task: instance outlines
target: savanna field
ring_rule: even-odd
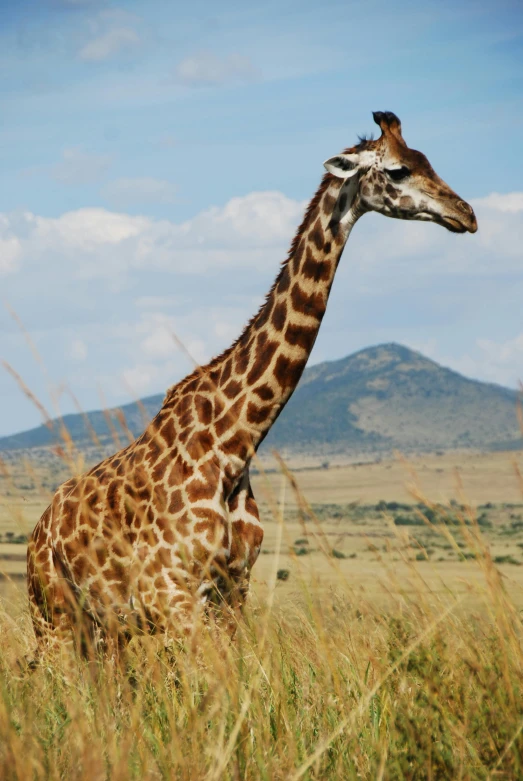
[[[290,470],[284,462],[259,463],[253,485],[265,520],[265,540],[256,566],[248,607],[232,644],[213,621],[197,627],[191,639],[167,648],[156,638],[134,637],[125,655],[88,662],[69,655],[45,658],[34,671],[27,666],[35,645],[25,598],[25,538],[47,503],[53,486],[82,465],[80,454],[42,450],[26,455],[5,454],[1,466],[1,616],[0,778],[11,779],[475,779],[523,777],[523,662],[521,614],[523,607],[523,459],[520,453],[427,455],[405,460],[400,457],[371,464],[314,464],[313,458],[295,462]]]

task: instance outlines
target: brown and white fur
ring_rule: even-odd
[[[28,551],[28,588],[35,633],[41,646],[63,639],[84,623],[103,636],[116,619],[123,638],[130,614],[143,629],[177,636],[189,631],[201,606],[213,602],[233,611],[244,603],[251,571],[263,541],[263,530],[249,480],[249,467],[252,457],[296,387],[316,339],[340,258],[354,223],[368,210],[407,220],[430,220],[454,232],[477,231],[473,210],[439,178],[424,155],[406,146],[398,118],[390,112],[376,112],[373,117],[383,132],[378,140],[364,140],[325,162],[326,172],[264,304],[231,348],[168,390],[161,410],[139,438],[86,473],[61,485],[32,533]]]

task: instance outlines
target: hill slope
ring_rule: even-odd
[[[266,440],[264,448],[286,448],[292,451],[317,451],[323,453],[389,452],[394,449],[428,451],[471,447],[486,450],[523,447],[523,443],[516,416],[517,392],[505,388],[468,379],[426,358],[419,353],[396,344],[387,344],[366,349],[340,360],[312,366],[306,370],[296,391]],[[113,409],[108,414],[98,411],[64,416],[63,421],[73,439],[79,444],[91,442],[90,425],[103,442],[112,441],[111,426],[127,441],[116,413]],[[40,447],[60,441],[59,425],[55,424],[52,430],[44,426],[0,439],[0,450]],[[161,406],[163,396],[156,395],[122,407],[128,427],[136,436],[144,429],[144,418],[153,416]]]
[[[337,452],[348,450],[360,452],[370,451],[451,449],[469,447],[488,450],[523,446],[516,411],[517,393],[503,387],[471,380],[426,358],[419,353],[396,344],[387,344],[366,349],[338,361],[319,364],[308,369],[292,399],[267,439],[267,444],[277,447],[308,449],[320,447]]]

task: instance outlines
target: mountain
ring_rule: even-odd
[[[365,349],[338,361],[326,362],[306,369],[297,389],[264,443],[263,449],[277,448],[292,451],[328,453],[385,453],[397,449],[404,451],[426,451],[469,448],[488,450],[523,448],[523,440],[516,413],[518,393],[503,387],[468,379],[408,348],[391,343]],[[91,428],[105,445],[113,441],[112,429],[117,431],[123,444],[128,441],[122,426],[122,415],[116,410],[64,415],[63,422],[73,440],[81,446],[92,442]],[[44,426],[0,439],[0,450],[40,447],[60,442],[60,424],[55,421],[50,429]],[[143,430],[146,420],[154,415],[161,406],[163,395],[157,395],[121,407],[127,426],[135,437]]]
[[[267,446],[305,450],[320,448],[334,452],[389,452],[395,449],[426,451],[468,448],[487,450],[523,448],[523,439],[517,416],[518,392],[499,386],[468,379],[408,348],[395,344],[385,344],[366,349],[340,360],[312,366],[305,372],[298,388],[267,439]]]

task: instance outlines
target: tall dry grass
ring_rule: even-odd
[[[437,526],[448,539],[466,539],[484,575],[480,608],[472,613],[453,593],[428,591],[414,561],[410,581],[419,588],[402,594],[402,585],[390,577],[391,607],[382,610],[345,584],[340,571],[337,588],[326,593],[312,578],[296,576],[295,593],[284,603],[274,599],[279,583],[274,575],[263,603],[251,601],[232,641],[211,621],[196,626],[193,638],[166,648],[157,637],[135,638],[121,657],[88,662],[64,652],[61,657],[46,657],[34,672],[20,666],[19,660],[32,653],[33,637],[26,609],[16,619],[4,604],[0,616],[0,779],[217,779],[470,779],[523,777],[523,654],[521,646],[521,621],[471,513],[458,530],[442,522]],[[387,561],[378,557],[375,565],[382,576],[387,570]],[[320,523],[312,533],[321,549]]]
[[[411,571],[408,591],[397,581],[385,557],[376,554],[376,573],[389,581],[391,600],[385,610],[346,583],[340,569],[336,587],[326,592],[297,560],[294,593],[285,601],[277,600],[278,551],[274,559],[274,571],[263,602],[250,599],[233,641],[211,620],[196,626],[192,637],[167,647],[156,637],[136,637],[118,658],[100,657],[91,663],[68,653],[45,657],[34,672],[23,666],[23,658],[32,656],[34,639],[25,603],[19,611],[6,601],[0,603],[0,779],[76,779],[84,781],[162,779],[220,781],[224,779],[452,779],[523,778],[523,661],[521,620],[469,507],[458,528],[441,514],[435,527],[460,552],[458,541],[465,542],[483,576],[474,612],[450,589],[433,592],[428,588],[415,561],[406,555]],[[303,497],[297,497],[309,533],[332,567],[337,568],[320,525]],[[71,438],[63,437],[67,462],[76,463]],[[284,540],[284,521],[275,501],[275,519]],[[396,529],[405,551],[409,531]],[[282,471],[297,491],[296,485],[282,462]]]

